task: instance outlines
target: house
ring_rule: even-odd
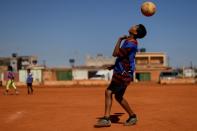
[[[137,81],[155,81],[155,82],[159,81],[159,77],[161,72],[164,71],[171,69],[172,68],[168,67],[168,63],[166,54],[162,52],[149,52],[141,51],[136,53],[136,59],[135,57],[136,65],[136,70],[134,74],[134,80]],[[90,67],[92,66],[101,68],[106,65],[113,65],[115,62],[116,57],[106,57],[100,54],[95,57],[89,57],[91,56],[86,57],[86,65],[84,66]]]
[[[11,57],[0,57],[0,66],[6,66],[10,65],[12,66],[14,71],[17,71],[21,69],[26,69],[30,67],[28,66],[37,66],[38,64],[38,60],[37,56],[19,56],[15,53],[13,53]]]
[[[166,71],[171,69],[172,68],[168,67],[167,57],[165,53],[159,52],[138,52],[136,55],[136,63],[135,80],[138,81],[155,81],[155,82],[159,81],[159,77],[161,72]]]

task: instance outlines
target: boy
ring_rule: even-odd
[[[27,69],[27,78],[26,82],[27,84],[28,94],[33,94],[33,90],[32,85],[33,81],[33,77],[30,69]]]
[[[123,125],[128,126],[136,124],[137,120],[137,116],[136,115],[131,109],[128,103],[125,98],[123,98],[126,89],[129,84],[133,79],[133,75],[135,68],[135,56],[138,49],[137,46],[137,39],[139,39],[143,38],[146,34],[146,28],[141,24],[130,27],[129,31],[129,36],[123,35],[125,36],[120,37],[117,42],[113,52],[113,56],[116,57],[115,65],[107,68],[109,69],[113,69],[113,75],[111,83],[105,91],[105,113],[103,118],[98,121],[95,125],[95,127],[107,127],[111,126],[110,115],[111,108],[112,104],[112,94],[115,94],[115,98],[118,102],[128,114],[129,116],[128,120]],[[124,39],[124,42],[121,47],[121,43]]]
[[[6,84],[6,90],[5,95],[8,95],[8,92],[11,85],[15,90],[15,93],[17,96],[18,92],[14,82],[14,75],[12,66],[8,66],[8,72],[7,76],[8,80]]]

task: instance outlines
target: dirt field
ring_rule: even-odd
[[[129,127],[125,127],[121,124],[127,119],[127,115],[115,100],[113,103],[112,110],[112,126],[107,128],[94,128],[93,126],[99,117],[103,116],[104,106],[104,93],[105,87],[80,87],[58,88],[53,87],[47,88],[35,87],[35,95],[27,95],[26,88],[19,88],[21,94],[17,95],[12,95],[4,96],[2,87],[0,90],[0,130],[3,131],[100,131],[98,130],[107,131],[121,131],[119,130],[128,131],[197,131],[197,85],[163,85],[151,84],[145,83],[147,84],[134,84],[129,87],[126,92],[125,97],[128,101],[138,116],[139,121],[138,121],[137,125]]]

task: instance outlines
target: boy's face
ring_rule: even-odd
[[[133,35],[137,35],[137,33],[138,25],[134,25],[136,26],[132,26],[128,31],[130,35],[135,34]]]

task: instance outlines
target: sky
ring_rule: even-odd
[[[155,15],[151,17],[146,17],[141,14],[140,7],[145,0],[0,0],[0,57],[4,57],[11,56],[12,53],[16,53],[20,56],[34,55],[39,57],[38,58],[40,65],[45,61],[48,67],[60,67],[69,66],[69,59],[73,58],[76,60],[75,65],[84,65],[86,55],[95,56],[98,54],[102,54],[107,57],[111,57],[115,45],[118,38],[123,35],[128,34],[128,30],[132,25],[141,24],[145,25],[148,33],[146,37],[139,40],[139,48],[146,48],[146,52],[164,52],[168,57],[169,65],[173,67],[191,66],[189,65],[197,66],[197,32],[196,34],[197,26],[196,27],[197,19],[197,0],[149,0],[155,3],[157,7],[157,11]]]

